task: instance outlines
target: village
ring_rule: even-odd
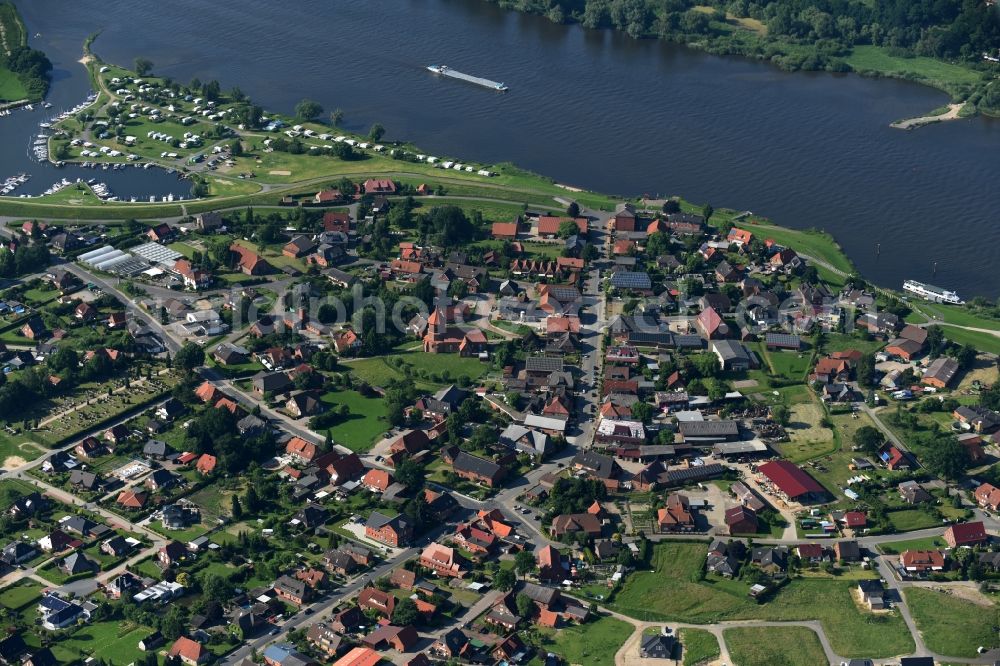
[[[1000,584],[1000,377],[996,355],[957,340],[913,303],[843,270],[826,236],[777,228],[745,214],[697,207],[675,199],[622,201],[609,211],[565,196],[521,207],[475,196],[447,199],[431,175],[420,184],[366,174],[332,180],[268,206],[206,211],[163,220],[92,222],[31,218],[6,221],[0,258],[7,277],[0,295],[0,464],[0,562],[1,664],[313,664],[737,664],[761,649],[808,655],[809,663],[874,664],[994,663],[1000,659],[995,603]],[[191,96],[176,99],[176,159],[191,159],[205,145],[180,131],[222,111]],[[141,102],[153,92],[118,68],[99,72],[132,103],[133,120],[162,115]],[[137,152],[157,156],[165,120],[121,139]],[[314,130],[271,123],[273,137],[310,138]]]

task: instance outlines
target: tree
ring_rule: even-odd
[[[153,65],[152,61],[138,56],[134,61],[134,70],[139,77],[145,77],[152,71]]]
[[[254,485],[250,485],[245,495],[244,502],[247,512],[251,515],[256,515],[261,510],[261,502]]]
[[[185,633],[186,626],[187,622],[181,605],[171,604],[160,624],[160,630],[164,637],[170,640],[175,640]]]
[[[396,605],[394,610],[392,620],[398,626],[404,626],[416,624],[420,619],[420,613],[413,600],[409,598],[405,598]]]
[[[714,212],[714,208],[709,204],[705,204],[702,209],[702,216],[707,224]],[[700,13],[701,12],[695,12]]]
[[[330,113],[330,118],[331,124],[335,125],[339,125],[342,121],[344,117],[344,113],[342,109],[338,108]]]
[[[931,325],[926,330],[927,337],[926,340],[929,355],[933,357],[940,356],[943,351],[946,344],[943,331],[941,327],[937,325]]]
[[[534,615],[536,608],[534,601],[526,594],[522,592],[516,595],[515,601],[519,615],[523,618],[529,618]]]
[[[580,215],[580,208],[578,202],[572,201],[567,207],[566,214],[570,217],[575,218]]]
[[[493,577],[493,587],[501,591],[505,592],[513,589],[516,583],[516,576],[513,570],[508,568],[501,568]]]
[[[640,401],[633,404],[631,410],[632,418],[643,423],[648,423],[651,421],[653,414],[653,407],[648,403]]]
[[[927,447],[922,457],[925,465],[932,473],[950,480],[955,480],[961,477],[969,465],[968,450],[960,444],[955,436],[951,435],[935,437]]]
[[[859,362],[857,369],[857,379],[861,387],[870,388],[875,386],[875,379],[876,375],[875,360],[874,354],[864,354]]]
[[[231,514],[234,520],[241,520],[243,513],[242,505],[240,504],[239,497],[234,495],[232,499],[231,508]]]
[[[385,132],[385,128],[379,123],[374,123],[371,127],[368,134],[369,139],[375,142],[378,142],[384,136]]]
[[[771,406],[771,418],[777,423],[782,426],[787,426],[790,421],[790,411],[788,407],[782,404]]]
[[[421,465],[407,458],[401,462],[396,468],[395,475],[396,481],[407,487],[410,490],[418,490],[424,485],[424,471]]]
[[[876,428],[872,426],[861,426],[855,433],[853,437],[853,443],[857,448],[870,454],[875,454],[881,446],[884,441],[882,433]]]
[[[528,551],[522,550],[517,553],[514,560],[516,572],[523,577],[535,569],[536,561],[534,555]]]
[[[204,364],[205,360],[205,356],[204,349],[199,345],[189,342],[185,342],[181,349],[177,352],[174,358],[174,362],[187,373],[191,373],[196,368]]]
[[[569,219],[560,223],[557,233],[560,238],[568,238],[579,233],[579,228],[575,220]]]
[[[323,113],[323,108],[318,102],[307,99],[302,99],[295,107],[295,114],[298,119],[305,120],[314,120]]]
[[[975,347],[967,343],[960,348],[956,355],[956,359],[962,369],[971,369],[975,364],[978,352]]]

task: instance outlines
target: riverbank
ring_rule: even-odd
[[[545,9],[540,3],[524,2],[515,4],[506,0],[487,0],[505,9],[545,16],[555,23],[578,23],[589,29],[611,28],[635,39],[656,39],[676,43],[717,55],[736,56],[765,61],[787,71],[810,71],[840,73],[852,72],[865,77],[902,79],[942,90],[951,96],[953,102],[970,102],[969,116],[978,113],[1000,117],[1000,90],[990,90],[991,82],[1000,76],[1000,65],[984,60],[953,61],[917,55],[910,49],[856,43],[865,32],[852,16],[846,24],[818,10],[831,23],[823,38],[810,39],[799,36],[819,32],[795,26],[808,19],[790,17],[784,22],[766,22],[756,17],[736,15],[709,0],[686,11],[664,10],[665,16],[659,12],[627,12],[620,16],[597,3],[585,2],[583,12],[573,13]],[[869,18],[874,33],[891,29],[889,25],[881,25],[874,10]],[[927,26],[896,26],[895,30],[920,30]],[[785,25],[784,33],[771,32],[774,25]],[[922,20],[933,24],[934,16],[923,16]],[[938,19],[945,24],[949,19],[943,16]],[[789,15],[799,10],[793,7]],[[933,27],[945,30],[940,24]]]
[[[37,102],[43,100],[48,90],[51,64],[42,52],[31,49],[24,51],[28,44],[27,30],[23,21],[15,6],[10,2],[0,2],[0,102],[16,102],[22,104]],[[16,67],[11,60],[11,55],[16,55]]]

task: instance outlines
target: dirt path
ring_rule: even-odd
[[[0,468],[7,472],[27,464],[27,460],[19,456],[8,456],[4,461],[3,465]]]
[[[925,125],[959,118],[959,114],[965,103],[964,102],[955,104],[949,104],[947,113],[934,116],[924,116],[912,118],[892,123],[890,126],[897,129],[910,130]]]

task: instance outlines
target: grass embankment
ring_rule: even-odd
[[[917,626],[930,650],[939,654],[957,657],[973,658],[977,656],[977,648],[981,646],[991,650],[1000,646],[1000,638],[995,628],[1000,622],[1000,609],[994,604],[979,604],[957,598],[948,594],[924,588],[908,587],[905,591],[906,600]]]
[[[1000,321],[976,313],[965,307],[934,303],[911,299],[910,303],[913,311],[905,320],[909,323],[921,324],[930,323],[939,324],[945,337],[958,345],[969,344],[982,351],[1000,355],[1000,337],[989,332],[994,331],[1000,332]],[[967,330],[967,328],[984,329],[981,331]]]
[[[745,582],[711,577],[702,581],[702,574],[707,547],[704,543],[660,543],[654,547],[653,572],[642,570],[630,575],[622,589],[616,594],[610,606],[621,613],[648,621],[677,621],[701,624],[725,620],[820,621],[835,653],[850,657],[883,658],[911,652],[915,646],[899,614],[873,615],[863,611],[854,603],[851,591],[855,583],[845,580],[812,578],[807,580],[793,580],[766,603],[759,604],[748,597],[749,585]]]
[[[805,627],[751,627],[727,629],[722,633],[734,663],[740,666],[800,666],[827,663],[826,656],[818,637],[814,631]]]
[[[683,666],[693,666],[717,659],[720,655],[720,649],[718,641],[712,633],[699,629],[680,629],[679,634],[679,640],[682,646],[682,660]]]
[[[823,231],[814,229],[800,230],[786,228],[758,222],[752,219],[747,222],[740,222],[737,226],[747,229],[763,240],[772,239],[780,245],[791,247],[799,254],[815,258],[828,264],[840,271],[847,273],[855,272],[855,268],[833,236]]]

